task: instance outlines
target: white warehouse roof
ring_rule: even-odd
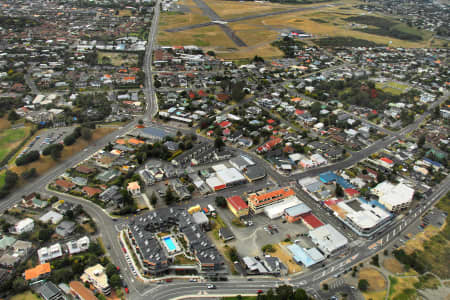
[[[216,176],[225,184],[230,184],[241,181],[245,180],[245,178],[237,169],[233,168],[226,168],[216,172]]]
[[[285,210],[289,208],[299,204],[302,203],[295,195],[285,198],[283,202],[272,205],[270,205],[264,208],[264,212],[270,219],[274,219],[279,217],[283,214]]]
[[[348,239],[334,228],[331,224],[327,224],[322,226],[321,226],[310,231],[309,235],[312,240],[314,244],[316,244],[321,251],[326,255],[330,254],[344,246],[348,243]]]

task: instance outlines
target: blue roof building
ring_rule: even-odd
[[[316,248],[306,249],[301,247],[296,244],[291,245],[287,246],[288,249],[292,254],[295,261],[302,264],[306,267],[309,267],[324,260],[325,258],[321,252]]]

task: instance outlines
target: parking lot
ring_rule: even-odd
[[[300,222],[292,223],[286,222],[283,217],[272,220],[268,218],[265,214],[261,214],[254,216],[250,219],[253,224],[251,226],[241,227],[232,224],[232,220],[236,217],[227,209],[218,208],[218,212],[223,221],[227,224],[234,234],[239,243],[231,241],[228,243],[235,246],[240,254],[243,256],[256,256],[262,254],[261,249],[264,245],[271,244],[277,244],[288,238],[293,242],[295,242],[300,246],[306,248],[310,248],[314,246],[311,241],[306,235],[309,231],[307,227]]]
[[[47,129],[38,134],[28,145],[24,153],[31,151],[38,151],[41,153],[49,144],[63,143],[64,138],[68,135],[72,133],[75,127],[62,127],[60,128],[55,128]]]

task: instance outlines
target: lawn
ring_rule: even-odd
[[[389,299],[404,299],[406,300],[411,299],[415,299],[416,294],[416,290],[414,286],[414,285],[418,280],[414,277],[400,277],[390,276],[389,278],[390,282]]]
[[[61,154],[61,159],[57,162],[53,160],[50,156],[42,156],[39,160],[23,166],[19,167],[15,165],[11,166],[10,169],[18,174],[20,174],[26,170],[28,170],[32,168],[36,168],[37,173],[40,175],[44,174],[45,172],[54,167],[60,162],[65,160],[77,153],[78,153],[88,146],[91,143],[114,131],[116,128],[106,127],[104,128],[99,128],[93,131],[92,138],[90,141],[86,141],[81,138],[78,139],[76,143],[70,146],[65,146]]]
[[[31,292],[31,291],[27,291],[25,292],[14,296],[9,300],[39,300],[40,298],[36,295]]]
[[[235,47],[235,45],[222,30],[218,25],[213,25],[211,26],[194,29],[178,32],[167,32],[160,29],[158,36],[158,44],[166,46],[171,45],[196,45],[196,46],[216,49],[221,48],[226,49],[230,48]]]
[[[383,263],[383,267],[390,272],[394,274],[400,274],[404,272],[404,268],[403,266],[397,259],[393,258],[386,258]]]
[[[246,16],[259,14],[273,12],[282,11],[298,7],[299,6],[291,4],[289,5],[281,4],[266,2],[262,3],[254,2],[223,1],[221,0],[209,0],[207,3],[219,16],[225,19],[229,19],[233,18]]]
[[[390,82],[380,83],[376,83],[376,88],[381,89],[385,92],[390,93],[394,95],[399,95],[403,93],[407,90],[409,86],[405,84],[401,84],[396,82],[388,81]]]
[[[106,52],[98,51],[98,63],[101,64],[111,64],[114,66],[124,66],[129,67],[136,66],[138,62],[138,55],[136,54],[125,53],[111,52]]]
[[[374,292],[383,291],[385,290],[387,285],[384,276],[377,270],[373,268],[367,267],[369,268],[364,268],[359,271],[359,279],[366,279],[369,283],[369,292]]]
[[[181,254],[174,257],[174,264],[177,265],[192,265],[196,263],[196,261],[194,260],[189,259],[182,254]]]
[[[0,174],[0,188],[3,187],[4,183],[5,183],[6,171],[1,171]]]
[[[0,133],[0,161],[4,159],[8,154],[9,152],[19,146],[22,141],[27,137],[30,130],[30,128],[28,127],[21,127],[23,128],[11,129],[7,129]]]

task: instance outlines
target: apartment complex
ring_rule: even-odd
[[[278,203],[291,196],[295,195],[294,190],[289,187],[277,188],[267,190],[265,189],[248,195],[247,200],[248,198],[248,203],[250,210],[253,214],[258,214],[264,211],[264,208],[268,206],[273,204]]]
[[[97,265],[90,267],[86,269],[85,270],[81,277],[82,282],[87,282],[93,285],[96,290],[101,293],[107,295],[109,295],[111,291],[108,282],[108,278],[105,272],[105,268],[102,265],[98,264]]]

